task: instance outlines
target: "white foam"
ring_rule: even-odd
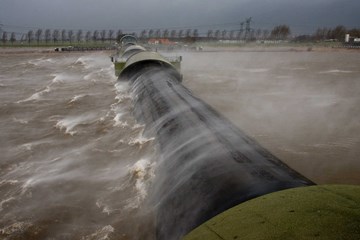
[[[116,127],[120,126],[121,127],[128,127],[129,125],[126,121],[122,121],[121,118],[126,114],[123,112],[121,113],[117,113],[113,120],[115,121],[114,125],[112,126]]]
[[[46,58],[41,58],[37,59],[30,60],[26,63],[36,66],[40,66],[44,65],[53,64],[54,62],[54,60],[50,58],[44,59]]]
[[[85,65],[86,63],[86,61],[84,57],[79,57],[75,62],[74,64],[81,65]]]
[[[8,184],[13,185],[19,183],[19,181],[17,180],[3,180],[1,181],[0,182],[0,186],[6,184]]]
[[[22,124],[28,124],[28,120],[23,119],[19,119],[15,117],[13,119],[14,122]]]
[[[75,95],[69,102],[69,104],[76,103],[77,102],[86,96],[88,95],[84,94],[81,94],[79,95]]]
[[[110,239],[109,236],[116,230],[110,225],[108,225],[98,230],[94,233],[90,235],[86,236],[81,239],[85,240],[90,240],[94,239],[101,240],[105,240]]]
[[[133,209],[138,208],[143,201],[147,196],[147,192],[148,186],[153,178],[154,176],[154,164],[151,163],[149,159],[139,159],[141,160],[137,161],[134,165],[129,168],[129,171],[131,178],[135,180],[135,184],[134,189],[136,191],[136,195],[126,201],[127,205],[126,203],[125,209]]]
[[[52,81],[52,83],[63,83],[64,81],[64,75],[62,74],[53,74],[52,76],[54,77]]]
[[[3,200],[0,202],[0,213],[3,209],[3,205],[12,201],[16,199],[14,197],[10,197],[10,198]]]
[[[262,73],[270,71],[268,70],[270,69],[260,68],[255,68],[251,69],[247,69],[245,70],[251,73]]]
[[[72,130],[80,124],[88,124],[94,122],[96,116],[93,114],[85,114],[83,115],[77,116],[73,116],[67,117],[58,121],[55,126],[57,128],[61,130],[64,130],[66,134],[74,135],[78,132]]]
[[[25,143],[27,144],[22,144],[20,147],[25,150],[28,151],[32,151],[33,149],[33,144],[31,143]]]
[[[80,65],[84,67],[85,69],[89,69],[91,66],[92,58],[88,57],[79,57],[75,62],[74,64],[76,65]]]
[[[96,72],[92,72],[88,74],[83,77],[83,79],[88,81],[91,80],[95,80],[94,76]]]
[[[332,74],[336,73],[334,74],[339,73],[352,73],[353,71],[344,70],[335,69],[331,70],[318,72],[321,74]]]
[[[141,146],[149,142],[154,140],[156,138],[145,138],[144,136],[140,136],[136,138],[133,138],[127,143],[131,146],[137,145],[141,148],[143,147]]]
[[[123,93],[127,93],[127,92],[129,88],[129,84],[126,82],[124,82],[118,81],[115,85],[116,92],[119,94]]]
[[[17,103],[22,103],[26,102],[33,101],[41,100],[43,95],[47,94],[47,93],[51,92],[51,88],[50,86],[46,86],[46,88],[40,91],[35,93],[28,98],[21,100],[17,101]]]
[[[9,235],[16,234],[14,233],[20,234],[27,229],[33,225],[31,223],[23,222],[17,222],[0,229],[0,233],[4,235]]]

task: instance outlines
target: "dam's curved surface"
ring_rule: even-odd
[[[156,174],[150,194],[150,201],[156,205],[156,225],[157,239],[177,239],[184,235],[197,226],[214,216],[237,204],[264,194],[289,188],[312,185],[312,182],[291,169],[245,134],[211,107],[200,99],[195,97],[187,88],[182,85],[176,71],[160,65],[155,62],[140,64],[126,75],[130,83],[130,90],[133,95],[135,117],[146,126],[145,134],[156,137],[161,158],[158,160]]]

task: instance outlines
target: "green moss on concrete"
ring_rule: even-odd
[[[119,76],[123,69],[124,69],[126,62],[116,62],[114,63],[115,71],[115,75],[118,76]]]
[[[227,239],[225,240],[242,239],[324,239],[360,239],[360,186],[330,185],[328,186],[316,186],[292,189],[282,191],[266,195],[249,201],[232,208],[208,221],[188,234],[184,239],[191,240],[205,239],[210,240]]]

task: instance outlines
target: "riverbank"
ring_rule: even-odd
[[[260,45],[256,44],[236,45],[212,45],[210,44],[206,45],[202,45],[196,44],[202,47],[201,51],[206,52],[349,52],[360,53],[360,48],[346,48],[339,45],[335,46],[329,45],[330,46],[322,45],[299,45],[295,44],[281,45]],[[59,52],[55,52],[55,47],[0,47],[0,55],[17,54],[27,54],[31,53],[35,54],[39,54],[50,53],[59,54]],[[192,51],[197,51],[190,48],[182,48],[181,51],[185,50]],[[100,51],[105,51],[112,52],[115,50],[97,50]],[[66,52],[67,55],[70,52]]]

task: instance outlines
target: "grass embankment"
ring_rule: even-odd
[[[228,240],[239,239],[246,240],[269,239],[299,239],[310,239],[337,240],[339,239],[356,240],[360,239],[360,186],[336,185],[329,185],[325,186],[316,186],[290,189],[283,191],[273,193],[248,201],[226,211],[203,224],[194,230],[183,239],[186,240],[200,240],[204,239],[211,240]]]

